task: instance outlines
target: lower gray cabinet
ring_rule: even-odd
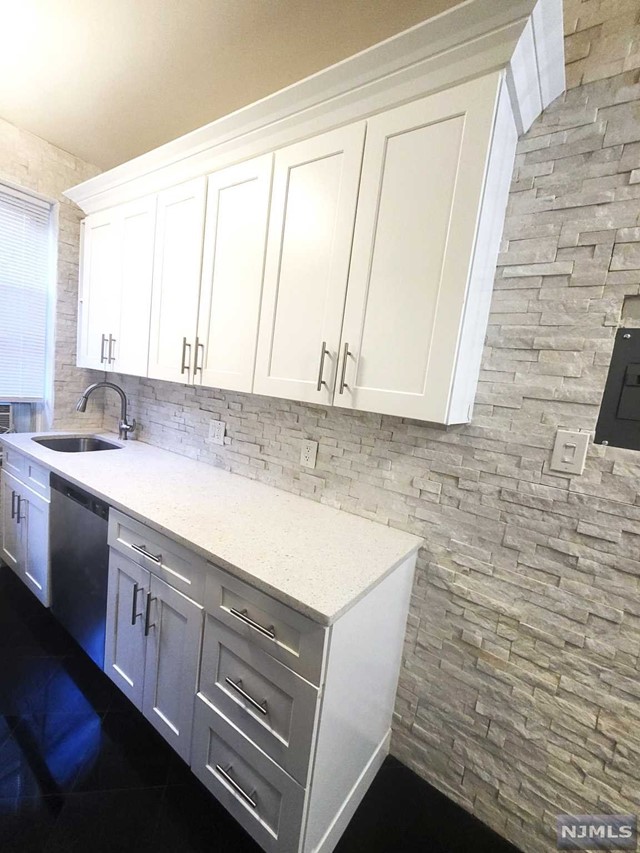
[[[193,713],[202,628],[203,608],[136,563],[111,549],[110,555],[105,658],[105,671],[186,762],[190,757]]]

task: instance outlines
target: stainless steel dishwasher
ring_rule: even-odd
[[[102,668],[104,664],[105,630],[108,570],[108,504],[52,473],[50,477],[51,494],[50,517],[51,579],[51,612],[93,660]]]

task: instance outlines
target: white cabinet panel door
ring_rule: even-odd
[[[19,487],[17,481],[6,472],[2,470],[2,558],[12,569],[17,570],[19,557],[18,550],[19,541],[18,534],[19,533],[15,517]]]
[[[251,392],[252,386],[262,289],[273,155],[269,154],[209,175],[208,186],[202,283],[198,321],[198,370],[194,379],[206,386]]]
[[[187,763],[190,756],[192,725],[203,618],[203,608],[152,575],[150,593],[147,648],[143,703],[142,712]]]
[[[79,327],[77,360],[78,366],[101,370],[108,370],[108,337],[116,328],[120,310],[120,276],[118,244],[119,223],[116,210],[109,210],[87,217],[83,224],[82,241],[82,254],[79,311]]]
[[[255,393],[328,404],[332,398],[349,265],[365,129],[363,122],[327,133],[276,152],[262,305],[254,386]]]
[[[49,502],[24,486],[21,491],[19,528],[23,548],[21,574],[25,583],[45,607],[49,607]]]
[[[118,325],[114,327],[113,335],[116,339],[112,344],[109,368],[118,372],[141,376],[147,375],[155,226],[156,196],[151,196],[123,206],[117,210],[120,218],[119,247],[121,266],[121,295]]]
[[[196,330],[201,268],[205,202],[206,178],[202,177],[159,193],[157,203],[157,218],[153,280],[148,374],[151,378],[188,383],[192,382],[193,352]]]
[[[340,378],[333,402],[340,406],[446,423],[474,247],[474,240],[482,195],[499,83],[498,75],[491,75],[373,117],[369,119],[341,345]]]
[[[148,572],[132,561],[112,550],[110,551],[106,627],[105,661],[104,668],[106,673],[133,703],[138,707],[142,706],[146,643],[144,631],[146,598],[149,590],[150,576]]]

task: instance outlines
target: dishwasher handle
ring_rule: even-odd
[[[105,502],[53,473],[50,474],[50,485],[52,489],[91,512],[106,520],[108,519],[109,506]]]
[[[87,509],[91,509],[91,497],[86,493],[76,489],[71,484],[65,484],[60,491],[66,497],[74,501]]]

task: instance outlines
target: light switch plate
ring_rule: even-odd
[[[216,420],[211,420],[209,423],[209,441],[215,444],[224,445],[224,440],[226,424],[222,421]]]
[[[303,440],[301,447],[300,464],[305,467],[311,468],[315,468],[318,448],[318,442],[311,440]]]
[[[590,433],[563,429],[558,429],[549,469],[568,474],[579,475],[583,473],[589,441]]]

